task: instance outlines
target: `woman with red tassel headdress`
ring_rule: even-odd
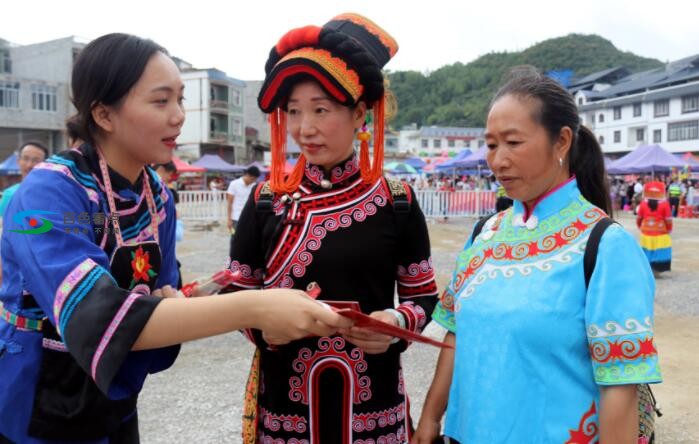
[[[396,41],[376,24],[357,14],[342,14],[321,27],[309,26],[288,31],[271,50],[258,100],[260,108],[270,116],[272,161],[270,179],[256,188],[241,215],[232,248],[231,269],[243,271],[243,279],[235,283],[241,288],[305,288],[314,281],[321,289],[320,299],[332,305],[355,304],[373,318],[415,331],[421,330],[430,319],[437,295],[426,223],[410,186],[383,177],[383,139],[387,97],[382,69],[397,51]],[[406,442],[413,431],[399,357],[409,343],[353,326],[333,337],[312,337],[284,344],[253,329],[245,333],[258,346],[247,386],[243,431],[245,442],[305,442],[309,443]],[[292,172],[285,174],[287,132],[303,152]],[[373,123],[373,135],[366,129],[369,122]],[[396,283],[399,303],[394,305]]]

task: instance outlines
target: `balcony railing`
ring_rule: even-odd
[[[211,99],[210,104],[211,109],[228,110],[229,108],[229,104],[227,101],[223,100],[212,100]]]
[[[211,131],[209,135],[210,140],[218,142],[227,141],[229,136],[228,132],[224,131]]]

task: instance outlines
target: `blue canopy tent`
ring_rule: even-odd
[[[482,146],[471,154],[457,163],[457,167],[462,168],[476,168],[487,167],[487,163],[486,156],[488,150],[486,146]]]
[[[688,153],[683,155],[679,154],[674,155],[679,158],[682,163],[684,164],[683,168],[685,168],[693,172],[699,172],[699,162],[690,154],[692,153]]]
[[[677,168],[682,169],[686,163],[675,156],[664,150],[661,146],[656,144],[639,146],[628,154],[612,162],[608,169],[609,174],[617,174],[651,173],[652,174],[661,173],[665,174],[670,173],[673,168]]]
[[[408,158],[403,162],[411,166],[416,169],[422,169],[427,163],[422,158],[418,157],[410,157]]]
[[[435,169],[438,172],[455,171],[460,166],[457,164],[472,154],[471,150],[466,148],[458,152],[456,156],[438,165]]]
[[[0,175],[16,175],[20,174],[20,170],[17,161],[17,154],[13,153],[0,164]]]
[[[414,175],[419,173],[417,169],[406,162],[391,162],[384,165],[384,171],[388,173],[395,174],[410,174]]]

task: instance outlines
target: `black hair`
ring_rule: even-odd
[[[647,199],[647,200],[649,207],[652,211],[656,211],[658,206],[659,201],[656,199]]]
[[[490,108],[500,98],[510,95],[517,97],[536,99],[540,105],[534,114],[534,119],[546,129],[551,140],[557,140],[563,127],[571,128],[573,138],[568,155],[568,163],[571,173],[575,175],[582,195],[590,202],[612,216],[612,210],[602,150],[592,131],[580,123],[580,118],[577,106],[572,95],[554,80],[540,73],[530,66],[512,68],[509,80],[499,89],[491,103]]]
[[[256,178],[260,177],[261,173],[258,167],[253,165],[249,167],[245,170],[244,174]]]
[[[26,142],[22,144],[18,150],[18,154],[21,158],[21,154],[24,149],[28,146],[33,146],[43,151],[44,155],[44,159],[48,158],[49,156],[49,151],[47,147],[42,143],[38,141],[32,140]]]
[[[157,169],[162,167],[166,171],[171,173],[175,173],[177,172],[177,168],[173,161],[170,161],[166,163],[156,164],[153,167],[153,169],[157,170]]]
[[[72,73],[72,101],[78,113],[70,119],[69,130],[78,138],[90,143],[94,143],[94,137],[99,129],[92,116],[92,110],[97,104],[110,105],[119,105],[122,100],[141,77],[150,58],[159,51],[167,56],[167,51],[153,41],[128,34],[114,33],[99,37],[88,44],[81,52],[75,62]]]
[[[80,126],[78,122],[77,115],[75,115],[66,120],[66,135],[68,139],[69,145],[75,144],[77,140],[82,140],[80,134],[81,133]]]

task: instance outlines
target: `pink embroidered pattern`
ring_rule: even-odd
[[[422,307],[413,303],[409,301],[401,304],[395,309],[404,315],[406,319],[406,328],[412,331],[417,331],[425,326],[426,322],[426,315]]]
[[[106,331],[104,332],[97,349],[94,354],[91,366],[91,373],[93,380],[96,380],[97,371],[97,367],[102,356],[117,329],[123,320],[126,314],[135,301],[144,295],[138,293],[131,293],[122,304],[122,305],[112,320]]]
[[[392,433],[385,435],[381,436],[376,439],[369,438],[365,440],[359,439],[354,441],[353,444],[402,444],[406,442],[408,438],[405,431],[405,427],[401,426],[396,433]]]
[[[427,296],[437,296],[437,290],[432,259],[429,258],[418,263],[409,264],[407,268],[399,265],[397,269],[397,285],[398,293],[401,299],[422,297]]]
[[[378,427],[382,428],[395,425],[405,419],[405,403],[402,403],[397,406],[383,411],[360,414],[354,414],[353,417],[352,428],[354,432],[359,432],[372,431]]]
[[[68,352],[68,350],[66,346],[63,342],[46,338],[42,338],[42,347],[46,349],[49,349],[54,351],[63,352]]]
[[[351,226],[354,222],[363,222],[368,217],[377,213],[379,207],[385,206],[389,200],[384,188],[378,181],[376,186],[372,187],[368,195],[359,196],[339,211],[328,214],[315,214],[310,210],[305,225],[312,228],[304,233],[306,237],[299,242],[299,247],[294,251],[288,254],[288,260],[279,271],[275,272],[273,277],[265,283],[265,287],[275,287],[290,288],[294,285],[292,277],[301,277],[305,275],[306,268],[313,260],[312,252],[319,249],[327,233]],[[329,211],[325,207],[324,212]]]
[[[306,164],[305,174],[308,179],[317,184],[319,184],[324,178],[324,174],[318,166],[314,165]]]
[[[259,418],[266,429],[277,432],[280,428],[287,432],[305,433],[307,429],[307,422],[306,418],[295,415],[276,415],[261,407],[259,413]]]
[[[399,265],[397,274],[398,276],[398,280],[404,285],[408,286],[421,285],[428,282],[434,278],[434,269],[432,263],[432,259],[431,257],[426,260],[421,261],[418,265],[418,263],[409,264],[407,268]]]
[[[301,439],[301,440],[294,438],[287,440],[280,438],[274,438],[261,432],[258,441],[261,444],[310,444],[307,439]]]
[[[341,182],[350,178],[354,175],[359,171],[359,163],[356,156],[350,160],[346,162],[343,166],[337,166],[331,170],[331,182],[336,183]]]
[[[318,340],[318,348],[314,353],[308,348],[302,348],[299,352],[298,358],[293,361],[292,367],[295,372],[301,375],[290,378],[289,383],[290,387],[289,398],[294,401],[308,405],[310,392],[309,379],[313,368],[327,359],[339,360],[348,366],[351,371],[353,394],[353,403],[358,404],[371,398],[370,380],[368,376],[359,376],[367,370],[367,364],[363,357],[363,352],[358,348],[353,348],[349,354],[345,349],[346,341],[340,337],[323,337]]]
[[[83,261],[70,272],[59,286],[57,290],[53,306],[55,325],[58,326],[59,322],[60,313],[67,297],[73,290],[78,283],[94,268],[99,265],[91,259],[89,258]]]
[[[248,264],[242,264],[238,261],[231,261],[229,267],[232,272],[240,272],[240,278],[235,283],[236,286],[243,288],[259,288],[262,282],[263,270],[260,268],[253,270]]]

